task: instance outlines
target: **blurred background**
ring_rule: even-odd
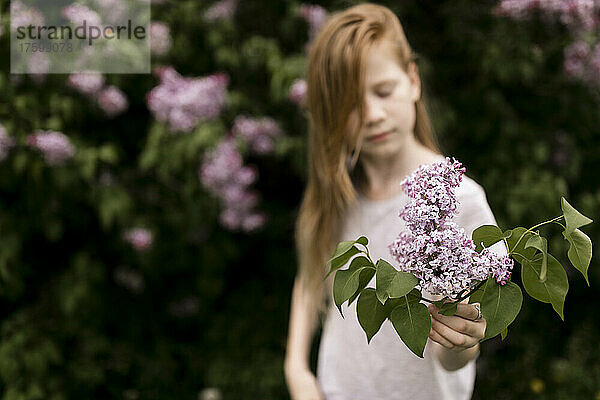
[[[37,20],[39,13],[20,1],[0,0],[0,396],[1,400],[67,399],[287,399],[283,366],[291,290],[296,270],[293,228],[306,178],[306,121],[302,112],[307,49],[329,13],[360,2],[236,1],[152,0],[152,74],[62,75],[46,74],[43,59],[30,64],[30,75],[10,74],[10,10],[20,23]],[[421,56],[419,65],[434,124],[443,152],[464,162],[468,174],[482,184],[501,228],[530,226],[560,214],[560,195],[596,222],[600,217],[600,114],[600,0],[455,0],[379,1],[396,12],[415,51]],[[550,251],[564,264],[571,279],[563,323],[550,306],[525,296],[523,310],[502,343],[499,338],[483,343],[473,399],[600,399],[600,329],[595,303],[600,290],[597,251],[590,266],[590,285],[567,263],[566,244],[557,228],[548,227]],[[584,228],[594,243],[600,243],[600,229],[597,223]],[[73,20],[94,11],[77,7]],[[98,6],[115,7],[115,0],[97,0]],[[318,331],[311,356],[314,368],[319,335]]]

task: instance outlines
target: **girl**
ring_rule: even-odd
[[[317,399],[338,400],[353,399],[467,399],[471,397],[475,375],[475,361],[479,353],[479,340],[483,339],[486,323],[475,306],[461,303],[455,316],[443,316],[431,305],[432,327],[423,359],[418,358],[401,341],[390,322],[386,321],[369,345],[356,317],[356,300],[350,307],[345,302],[342,319],[331,298],[334,275],[325,280],[326,263],[340,240],[354,240],[362,234],[370,239],[369,248],[373,259],[391,259],[387,247],[405,227],[397,214],[407,200],[399,183],[420,165],[444,160],[435,143],[421,91],[421,83],[414,56],[396,16],[387,8],[371,4],[362,4],[333,15],[319,33],[310,50],[307,81],[307,102],[309,125],[309,176],[296,227],[296,238],[299,267],[293,289],[284,376],[293,400]],[[482,188],[465,175],[457,193],[460,206],[455,222],[469,234],[481,224],[496,224]],[[324,322],[318,357],[317,377],[310,370],[308,360],[313,334],[321,318]],[[367,287],[374,287],[374,278]]]

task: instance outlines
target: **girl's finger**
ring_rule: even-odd
[[[443,323],[439,321],[434,318],[432,321],[432,328],[441,336],[451,343],[456,347],[465,348],[471,347],[476,344],[479,340],[459,332],[449,327]]]
[[[456,315],[452,316],[445,316],[437,312],[437,308],[434,312],[430,309],[432,317],[436,320],[458,332],[475,338],[482,339],[485,333],[486,324],[484,318],[475,322],[465,318]]]
[[[446,348],[451,349],[455,346],[454,345],[442,336],[434,329],[432,328],[429,334],[429,338],[434,341]]]
[[[479,316],[479,312],[477,308],[472,304],[467,304],[459,303],[457,306],[457,310],[455,314],[457,316],[459,316],[465,318],[469,320],[476,321],[478,316]]]

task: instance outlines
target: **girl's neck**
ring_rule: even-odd
[[[360,177],[358,181],[357,190],[366,198],[372,200],[383,200],[397,196],[402,191],[400,183],[404,178],[416,169],[422,164],[427,164],[439,161],[440,154],[433,151],[423,145],[414,138],[410,139],[399,153],[389,157],[373,159],[367,158],[359,160],[361,167]]]

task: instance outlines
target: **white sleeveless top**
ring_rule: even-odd
[[[389,400],[463,400],[471,398],[475,377],[475,359],[459,370],[451,372],[446,371],[433,356],[429,338],[422,359],[413,354],[400,339],[390,321],[386,320],[368,345],[366,335],[356,319],[356,300],[348,307],[347,302],[342,305],[343,319],[334,303],[330,305],[323,328],[318,357],[317,378],[326,400],[370,400],[374,399]],[[340,240],[354,240],[363,235],[368,236],[370,257],[375,261],[382,257],[398,269],[397,261],[392,258],[387,247],[406,226],[398,214],[409,198],[402,193],[390,199],[375,201],[360,196],[357,204],[348,213]],[[484,224],[496,224],[482,187],[464,174],[463,179],[456,191],[459,211],[453,220],[464,229],[469,238],[475,228]],[[367,286],[375,288],[375,276]],[[501,253],[502,249],[494,246],[495,251]]]

